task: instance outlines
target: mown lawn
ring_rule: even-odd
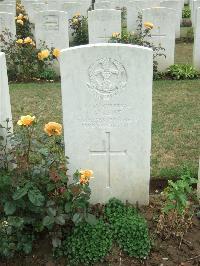
[[[163,80],[154,82],[153,91],[153,113],[152,136],[152,144],[151,173],[152,177],[161,177],[178,176],[183,165],[188,165],[194,174],[197,175],[198,167],[198,158],[200,154],[200,80],[186,81],[179,81]],[[39,125],[42,130],[42,126],[45,122],[52,121],[62,122],[61,96],[60,89],[60,83],[30,83],[28,84],[11,84],[10,87],[13,118],[15,123],[21,114],[35,114],[39,119]],[[176,47],[175,59],[176,63],[192,63],[192,44],[178,43]]]

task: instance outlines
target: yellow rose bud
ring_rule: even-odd
[[[23,39],[19,39],[15,42],[18,44],[23,44]]]
[[[144,27],[150,30],[154,28],[154,27],[153,23],[149,22],[145,22],[144,25]]]

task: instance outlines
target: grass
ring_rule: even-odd
[[[167,177],[178,176],[184,164],[188,165],[194,174],[197,175],[198,167],[198,162],[200,143],[200,107],[199,103],[200,93],[200,80],[186,81],[177,81],[163,80],[154,82],[153,91],[153,113],[152,138],[151,177]],[[21,114],[35,114],[39,119],[39,125],[42,131],[43,124],[49,121],[53,121],[62,122],[61,94],[60,89],[60,83],[29,83],[25,84],[11,84],[10,88],[13,117],[15,123]],[[191,63],[192,53],[192,44],[180,43],[176,45],[176,63]]]
[[[154,177],[160,177],[175,176],[179,174],[184,162],[191,168],[194,173],[197,173],[198,161],[198,151],[200,136],[200,111],[199,98],[200,80],[193,81],[158,81],[154,82],[153,97],[153,114],[152,137],[152,159],[151,164],[152,168],[151,175]],[[39,119],[39,124],[42,130],[43,123],[50,121],[62,122],[61,96],[60,91],[60,83],[52,83],[34,84],[29,84],[11,84],[10,88],[13,117],[15,123],[21,114],[35,114]]]

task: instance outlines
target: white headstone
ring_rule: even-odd
[[[196,28],[196,27],[197,23],[196,25],[197,10],[200,6],[200,0],[194,0],[193,3],[191,15],[192,23],[194,28]]]
[[[37,22],[38,16],[38,12],[44,11],[47,10],[47,5],[44,3],[33,3],[32,6],[32,11],[30,15],[29,16],[30,22],[31,20],[34,24],[36,20]]]
[[[92,11],[88,12],[88,23],[89,39],[89,43],[93,44],[96,43],[104,43],[109,42],[110,38],[111,38],[113,33],[117,32],[121,34],[121,12],[120,10],[108,9],[97,9]]]
[[[176,15],[177,21],[175,23],[176,34],[176,38],[180,38],[180,26],[182,19],[182,2],[179,0],[164,0],[166,1],[162,1],[160,4],[161,7],[165,7],[170,8],[174,10],[176,10]]]
[[[62,10],[68,13],[68,16],[70,20],[76,13],[80,13],[81,16],[83,16],[87,17],[88,10],[90,7],[90,1],[77,1],[77,2],[72,0],[68,2],[64,2],[62,5]]]
[[[22,4],[23,4],[27,14],[29,18],[29,21],[33,23],[33,19],[35,14],[33,6],[33,4],[38,3],[40,2],[36,0],[25,0],[27,1],[23,1]]]
[[[144,0],[136,0],[134,1],[129,1],[127,7],[127,25],[128,31],[133,32],[131,31],[136,31],[136,30],[138,26],[138,15],[143,12],[142,11],[142,10],[147,8],[156,7],[160,6],[160,0],[148,0],[150,1]]]
[[[42,11],[37,13],[37,20],[35,20],[35,29],[36,43],[37,47],[40,47],[41,43],[41,41],[46,43],[49,48],[54,47],[60,49],[66,48],[69,47],[68,25],[68,15],[66,12],[60,11],[50,10],[46,10],[48,11]]]
[[[69,20],[70,19],[72,19],[74,15],[79,14],[82,16],[87,17],[87,13],[89,8],[89,3],[87,2],[74,2],[68,1],[70,2],[64,2],[62,5],[62,10],[66,12],[67,12]],[[69,39],[71,43],[73,40],[72,32],[73,32],[69,24]]]
[[[0,12],[0,33],[1,35],[3,31],[8,30],[13,36],[13,38],[16,34],[15,16],[15,15],[16,14],[4,12]]]
[[[98,4],[98,2],[94,4],[94,9],[111,9],[112,8],[111,3],[110,1],[104,1],[100,2]]]
[[[12,124],[12,117],[11,110],[10,99],[8,83],[7,72],[5,54],[1,52],[0,53],[0,124],[4,127],[6,127],[7,123],[6,120],[9,119],[9,125],[11,128],[11,132],[13,127]],[[0,136],[5,136],[5,130],[0,128]]]
[[[199,70],[200,70],[200,8],[198,8],[197,11],[196,18],[196,22],[194,34],[194,38],[193,55],[193,63],[195,68]]]
[[[152,50],[144,47],[121,44],[98,44],[75,47],[63,50],[61,54],[61,75],[63,116],[65,146],[66,154],[70,157],[69,172],[71,174],[77,169],[93,169],[95,178],[91,180],[91,187],[92,191],[91,202],[95,203],[99,202],[104,203],[114,196],[124,201],[127,200],[133,203],[148,204],[149,198],[150,163],[152,106],[152,89],[153,61]]]
[[[148,41],[152,43],[158,47],[160,46],[164,48],[166,50],[160,52],[164,53],[166,57],[162,56],[156,58],[156,59],[158,63],[158,70],[161,71],[166,71],[166,70],[169,66],[174,64],[175,44],[175,30],[176,14],[175,10],[167,8],[161,7],[155,8],[157,7],[153,8],[144,9],[142,13],[143,15],[143,25],[145,22],[149,22],[153,23],[154,27],[151,31],[151,38],[148,38]]]
[[[12,14],[16,15],[16,5],[13,4],[9,4],[5,3],[5,5],[3,1],[3,4],[0,0],[0,12],[14,13]]]

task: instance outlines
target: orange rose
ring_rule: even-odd
[[[62,134],[62,125],[58,123],[54,122],[49,122],[49,123],[45,125],[44,129],[45,133],[46,133],[50,136],[54,136],[55,135],[57,136]]]

